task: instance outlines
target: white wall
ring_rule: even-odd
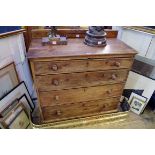
[[[155,35],[150,34],[145,32],[135,31],[137,30],[132,30],[120,27],[113,27],[113,29],[115,29],[119,31],[118,34],[118,39],[119,39],[124,42],[128,45],[134,49],[138,52],[138,55],[155,60]]]
[[[32,78],[30,72],[27,59],[26,56],[26,50],[25,45],[24,38],[22,33],[19,34],[0,39],[0,68],[1,68],[10,63],[13,62],[15,63],[16,69],[17,70],[20,81],[25,81],[26,84],[31,95],[34,93],[33,84]]]
[[[155,36],[153,36],[151,41],[150,46],[146,55],[146,57],[150,59],[154,59],[155,61]]]
[[[155,89],[155,81],[151,79],[138,74],[131,71],[130,70],[129,74],[125,87],[125,89],[135,89],[135,90],[137,89],[144,90],[142,96],[143,96],[147,97],[148,101],[147,99],[148,102],[151,97]]]
[[[112,28],[118,30],[118,39],[119,39],[134,49],[138,52],[138,55],[155,60],[155,35],[148,34],[148,33],[131,30],[120,27],[114,27]],[[142,95],[148,98],[148,102],[151,97],[155,89],[155,81],[143,76],[138,74],[131,71],[130,70],[125,87],[125,89],[140,89],[144,90],[143,94]]]

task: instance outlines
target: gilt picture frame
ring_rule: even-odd
[[[1,112],[0,113],[0,118],[6,117],[4,116],[10,111],[17,105],[19,101],[17,99],[13,101],[12,100],[11,104],[10,104]]]
[[[31,115],[31,114],[33,110],[28,99],[26,95],[25,94],[20,97],[21,98],[16,99],[5,108],[0,114],[0,118],[3,118],[6,114],[7,112],[8,114],[8,110],[9,111],[18,103],[22,104],[22,106],[23,104],[28,114]]]
[[[28,98],[26,95],[27,94],[23,94],[19,99],[18,97],[18,101],[25,106],[25,107],[27,111],[28,112],[32,112],[33,111],[33,107],[32,107]]]
[[[4,118],[0,119],[1,127],[4,129],[25,129],[29,127],[30,123],[29,116],[25,109],[25,108],[20,102],[11,110],[10,110]]]
[[[4,96],[11,90],[20,83],[19,82],[19,81],[17,72],[15,68],[15,64],[13,62],[7,65],[2,68],[0,68],[0,87],[1,85],[0,90],[0,99],[4,97],[2,96]]]
[[[32,100],[28,90],[24,81],[23,81],[21,82],[9,92],[4,96],[3,97],[0,101],[0,112],[1,112],[8,106],[13,102],[11,101],[13,101],[20,98],[25,94],[29,102],[30,107],[31,107],[33,113],[34,107],[35,109],[35,105],[33,101],[34,100]]]

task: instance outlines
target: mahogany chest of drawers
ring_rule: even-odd
[[[119,102],[130,68],[131,68],[134,56],[136,53],[134,50],[115,38],[111,39],[107,39],[107,47],[90,47],[84,44],[82,39],[68,39],[68,45],[42,46],[41,43],[41,39],[33,39],[28,53],[28,57],[30,61],[31,68],[34,81],[38,96],[39,102],[40,111],[43,122],[50,121],[57,121],[62,120],[82,117],[104,113],[108,113],[116,111],[118,106]]]

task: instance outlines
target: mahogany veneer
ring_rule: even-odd
[[[133,59],[136,51],[129,47],[125,44],[115,38],[107,38],[107,47],[89,47],[83,43],[84,38],[79,38],[77,39],[68,39],[68,45],[57,45],[53,46],[49,45],[45,46],[42,46],[41,39],[33,39],[27,55],[30,61],[32,73],[35,84],[37,91],[42,119],[43,122],[50,121],[56,121],[75,118],[83,117],[98,114],[102,112],[108,112],[117,111],[117,107],[127,78],[128,73],[132,65]]]

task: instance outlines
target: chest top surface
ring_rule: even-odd
[[[83,39],[76,38],[78,39],[68,39],[68,44],[66,45],[57,45],[51,46],[53,45],[47,45],[43,46],[41,43],[41,39],[33,39],[30,46],[27,56],[29,59],[44,58],[48,58],[67,57],[75,57],[80,56],[78,57],[99,56],[115,55],[118,56],[125,56],[130,55],[128,56],[134,55],[137,53],[136,51],[121,41],[115,38],[110,39],[112,38],[107,39],[107,46],[103,47],[92,47],[88,46],[83,43],[84,39],[82,38]]]

